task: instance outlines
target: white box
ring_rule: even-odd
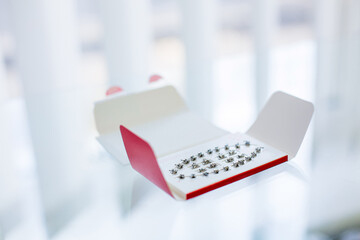
[[[173,197],[179,199],[188,199],[256,173],[289,160],[295,156],[301,144],[313,114],[314,109],[313,104],[282,92],[277,92],[272,95],[258,116],[255,122],[245,134],[233,134],[217,127],[193,113],[189,109],[173,86],[163,86],[157,88],[130,94],[121,93],[110,96],[103,100],[96,102],[94,111],[97,129],[99,133],[98,140],[108,152],[123,164],[130,162],[133,168]],[[180,181],[173,181],[166,170],[167,161],[175,161],[175,158],[188,158],[191,151],[207,151],[198,148],[209,147],[213,143],[219,144],[223,142],[240,140],[249,138],[258,145],[265,146],[264,154],[258,156],[257,160],[245,165],[237,174],[217,182],[207,180],[211,186],[203,187],[195,192],[180,194],[176,185],[182,186]],[[271,154],[266,150],[271,149]],[[212,175],[212,180],[216,178]]]

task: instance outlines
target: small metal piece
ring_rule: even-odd
[[[195,174],[191,174],[190,177],[191,178],[196,178],[196,175]]]
[[[246,141],[244,142],[245,146],[250,146],[250,141]]]
[[[229,157],[231,158],[226,159],[226,163],[227,161],[228,163],[233,162],[234,158],[233,157]]]
[[[201,168],[198,170],[201,174],[201,172],[205,172],[207,170],[203,168]]]
[[[185,175],[184,174],[180,174],[179,177],[180,179],[184,179],[185,177]]]
[[[220,150],[220,148],[219,147],[215,147],[215,152],[219,152]]]
[[[196,159],[196,155],[195,157],[194,155],[190,157],[191,161],[195,161]]]
[[[243,154],[239,154],[241,155],[237,155],[237,158],[242,158],[246,156]]]
[[[237,162],[241,165],[244,165],[245,163],[245,161],[244,160],[240,160]]]
[[[199,153],[198,154],[199,159],[200,158],[204,156],[205,155],[201,152]]]
[[[183,164],[175,164],[176,168],[181,169],[183,168]]]
[[[230,150],[229,153],[230,157],[231,155],[235,155],[236,153],[236,151],[234,150]]]
[[[252,152],[251,155],[252,158],[256,157],[258,155],[254,152]]]
[[[204,176],[208,176],[210,174],[208,172],[204,172],[203,175]]]
[[[212,149],[208,149],[207,152],[208,154],[212,154],[213,152],[213,150]]]
[[[205,159],[201,162],[205,165],[211,163],[211,161],[207,159]]]
[[[238,167],[240,166],[239,162],[235,162],[234,164],[233,162],[233,167],[237,168]]]
[[[184,164],[189,164],[190,160],[188,159],[183,159],[182,162]]]
[[[226,166],[222,169],[225,171],[229,171],[229,167],[227,166]]]
[[[229,145],[227,144],[224,146],[225,150],[229,150]]]
[[[251,161],[251,157],[247,157],[249,156],[245,157],[246,162],[247,161]]]
[[[209,168],[213,168],[217,167],[217,164],[215,163],[211,163],[209,166]]]
[[[240,143],[236,143],[235,146],[236,149],[240,149]]]
[[[219,154],[218,157],[219,159],[223,159],[227,157],[223,154]]]
[[[191,166],[192,169],[195,169],[199,167],[199,165],[195,163],[194,162]]]
[[[261,151],[261,147],[256,147],[255,151],[258,153],[262,152]]]
[[[177,174],[177,170],[176,169],[172,169],[171,168],[170,173],[174,175]]]
[[[219,172],[218,168],[217,170],[216,168],[213,172],[213,173],[218,174]]]

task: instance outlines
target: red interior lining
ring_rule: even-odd
[[[210,191],[229,184],[234,182],[252,175],[277,165],[285,162],[288,161],[288,156],[285,156],[280,158],[260,166],[239,174],[223,180],[207,186],[187,194],[185,199],[190,199]]]
[[[160,188],[170,195],[173,196],[163,176],[158,163],[155,155],[150,145],[144,140],[129,130],[125,127],[121,125],[120,128],[125,148],[131,165],[133,169],[137,171]]]

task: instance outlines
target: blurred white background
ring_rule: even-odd
[[[360,0],[138,0],[0,0],[0,239],[181,239],[209,238],[217,239],[360,239],[360,96]],[[106,89],[110,86],[118,85],[128,92],[146,89],[151,74],[158,74],[177,87],[192,109],[222,128],[232,131],[246,131],[267,99],[274,91],[281,90],[315,103],[315,117],[298,155],[289,166],[274,169],[185,203],[175,202],[134,172],[129,166],[122,166],[113,160],[95,141],[96,132],[92,112],[94,101],[104,98]]]

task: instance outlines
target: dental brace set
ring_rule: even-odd
[[[295,157],[299,149],[311,120],[314,109],[311,103],[282,92],[277,92],[272,95],[259,114],[253,125],[244,133],[231,133],[214,125],[200,117],[189,109],[175,88],[169,85],[162,85],[133,93],[116,93],[95,103],[94,113],[96,125],[99,135],[96,140],[116,159],[121,163],[125,165],[130,163],[133,169],[142,175],[172,197],[179,200],[186,200],[192,198],[286,162]]]

